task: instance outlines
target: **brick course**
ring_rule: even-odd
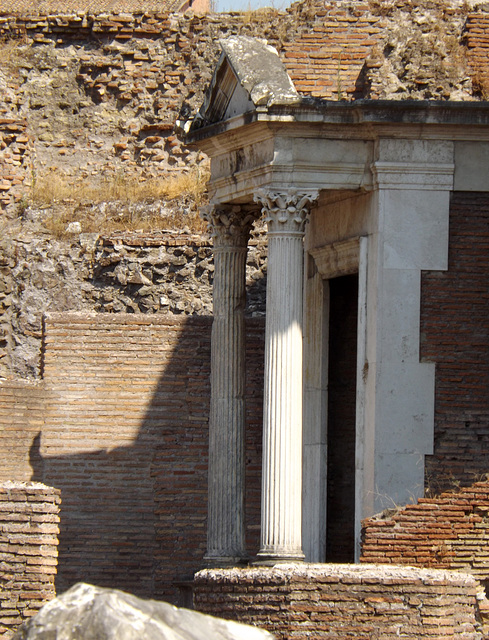
[[[435,430],[434,455],[426,458],[426,488],[433,493],[463,485],[468,486],[486,472],[489,449],[489,317],[487,312],[489,300],[489,195],[485,193],[454,192],[451,199],[448,271],[422,273],[421,300],[421,360],[436,363],[435,386]]]
[[[28,452],[35,463],[32,478],[58,487],[63,498],[60,526],[59,567],[56,585],[59,592],[80,580],[121,588],[137,594],[181,602],[178,581],[191,579],[194,572],[199,569],[206,544],[208,415],[211,318],[156,315],[71,313],[46,317],[43,361],[44,379],[37,399],[22,397],[22,385],[0,386],[0,406],[5,406],[6,421],[11,410],[19,416],[9,427],[13,439],[20,434],[19,459]],[[258,551],[260,496],[262,375],[263,367],[263,319],[250,319],[247,323],[248,353],[246,458],[247,462],[247,541],[250,554]],[[4,466],[0,473],[25,479],[30,469],[27,459],[23,464]],[[27,404],[32,405],[34,425],[27,424]]]
[[[172,12],[184,11],[192,3],[187,0],[0,0],[0,15],[13,15],[33,16],[44,15],[58,15],[62,16],[67,14],[82,15],[89,13],[115,13]]]
[[[417,504],[407,505],[393,513],[389,511],[363,521],[362,562],[374,562],[404,564],[415,566],[460,570],[473,574],[478,579],[489,585],[489,479],[458,491],[446,492],[435,498],[424,498],[419,500]]]
[[[472,576],[443,571],[403,567],[364,565],[278,565],[272,568],[205,570],[195,576],[194,599],[198,611],[263,627],[275,634],[277,640],[297,640],[333,638],[339,640],[354,637],[364,640],[410,638],[461,638],[473,640],[482,638],[479,602],[485,602],[480,586]]]
[[[480,95],[486,101],[489,96],[489,70],[487,66],[487,49],[489,45],[489,16],[485,16],[475,13],[471,13],[467,16],[466,31],[466,43],[468,51],[468,58],[472,76],[474,91]]]
[[[32,477],[41,462],[40,457],[35,452],[31,451],[33,442],[38,438],[44,423],[44,413],[46,393],[44,384],[40,382],[28,382],[16,380],[0,382],[0,450],[5,453],[0,458],[0,482],[14,479],[18,481],[29,481]]]
[[[381,43],[383,29],[387,26],[381,17],[372,15],[367,4],[358,4],[355,12],[336,7],[336,3],[324,3],[322,20],[299,39],[285,46],[284,55],[285,64],[297,90],[310,96],[336,100],[363,98],[367,89],[365,84],[366,78],[362,71],[373,47]]]
[[[0,637],[8,639],[19,624],[33,615],[47,602],[55,597],[54,579],[56,574],[60,494],[59,490],[37,483],[6,482],[0,485]]]

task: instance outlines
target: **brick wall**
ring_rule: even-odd
[[[436,363],[435,392],[435,430],[434,455],[426,459],[426,487],[433,492],[450,489],[459,484],[469,485],[486,472],[489,452],[489,316],[488,312],[489,294],[488,284],[489,280],[489,194],[457,192],[452,194],[450,210],[450,237],[448,271],[422,273],[421,321],[421,356],[423,360]]]
[[[207,427],[210,389],[208,381],[210,360],[204,359],[204,369],[195,357],[195,338],[188,329],[188,361],[189,390],[188,423],[184,426],[185,418],[178,409],[173,422],[163,433],[155,457],[152,472],[155,479],[155,500],[158,513],[156,520],[156,539],[155,592],[164,599],[174,599],[174,589],[171,583],[191,580],[194,572],[202,567],[202,558],[206,549],[208,432]],[[248,321],[247,344],[248,351],[246,456],[246,538],[248,551],[252,556],[258,552],[259,544],[261,462],[262,396],[263,323],[259,321]],[[206,355],[210,355],[208,324],[204,335]]]
[[[362,561],[403,564],[461,570],[471,573],[485,584],[489,585],[489,479],[458,491],[447,492],[438,497],[420,499],[417,504],[408,505],[392,513],[388,512],[365,520],[363,524]]]
[[[80,580],[121,588],[143,596],[159,597],[178,602],[179,590],[173,582],[189,579],[200,568],[206,540],[207,460],[207,436],[211,318],[124,314],[53,314],[45,320],[44,386],[49,390],[41,439],[30,448],[43,462],[34,477],[60,489],[63,500],[61,515],[57,590],[61,591]],[[246,439],[247,481],[247,536],[251,554],[258,548],[261,447],[261,398],[263,359],[263,321],[251,319],[248,323],[248,426]]]
[[[143,13],[181,11],[187,9],[189,4],[195,4],[186,0],[0,0],[0,15],[22,15],[26,16],[51,15],[61,15],[72,14],[81,16],[92,13]]]
[[[36,613],[42,605],[55,597],[54,579],[56,574],[60,494],[59,490],[36,483],[7,482],[0,485],[0,637],[10,638],[14,630],[25,620]]]
[[[358,639],[441,638],[481,639],[479,602],[485,602],[480,586],[472,576],[451,572],[405,567],[362,565],[327,565],[285,565],[268,568],[205,570],[196,575],[194,595],[196,608],[203,612],[263,627],[274,633],[278,640],[321,638],[345,639],[354,637]]]
[[[487,45],[489,33],[489,17],[478,13],[468,13],[465,29],[468,60],[471,71],[474,92],[479,95],[482,99],[487,100],[489,95],[489,70],[487,66]]]
[[[0,457],[0,482],[9,480],[22,481],[28,481],[38,472],[41,461],[36,445],[39,440],[44,421],[44,405],[46,394],[44,382],[29,382],[14,380],[0,382],[0,451],[4,452]]]

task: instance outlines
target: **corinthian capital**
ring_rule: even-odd
[[[208,224],[208,228],[214,242],[216,248],[223,247],[247,247],[251,228],[256,216],[255,212],[250,212],[247,208],[236,205],[211,205],[200,210],[203,218]]]
[[[254,200],[260,205],[263,213],[268,224],[269,233],[280,232],[299,233],[303,233],[309,211],[312,205],[318,198],[318,190],[302,190],[290,189],[277,192],[259,189],[254,195]]]

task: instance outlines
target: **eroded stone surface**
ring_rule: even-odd
[[[236,72],[243,87],[248,90],[255,105],[265,104],[284,103],[292,101],[297,101],[299,97],[275,49],[259,39],[246,36],[234,36],[221,41],[221,45]]]
[[[53,238],[34,222],[30,224],[4,220],[0,225],[0,379],[15,376],[34,378],[38,375],[43,313],[54,311],[83,311],[145,313],[170,313],[186,315],[212,315],[212,291],[213,273],[212,244],[208,236],[167,230],[143,233],[125,232],[111,234],[83,233],[60,239]],[[246,272],[247,292],[247,316],[264,315],[266,279],[266,240],[262,226],[254,234],[249,246]],[[37,212],[31,211],[29,215],[35,218]]]
[[[113,589],[105,589],[87,584],[80,583],[43,607],[39,613],[14,635],[13,640],[50,640],[56,638],[67,640],[157,640],[273,640],[273,636],[268,632],[249,626],[216,618],[186,609],[180,609],[164,602],[140,599],[127,593]]]

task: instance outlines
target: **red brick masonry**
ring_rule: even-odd
[[[393,513],[389,512],[364,520],[363,527],[362,561],[403,564],[461,570],[471,573],[480,580],[485,581],[489,579],[489,480],[455,492],[447,492],[436,498],[419,499],[418,504],[407,505]]]
[[[426,486],[434,493],[453,489],[456,485],[469,486],[488,471],[489,447],[489,259],[489,193],[455,192],[451,195],[448,271],[428,271],[422,273],[420,331],[422,361],[436,363],[435,394],[435,426],[434,455],[426,458]]]
[[[13,381],[0,385],[0,442],[11,454],[0,459],[0,480],[39,480],[62,491],[63,504],[60,516],[59,561],[56,585],[58,593],[83,580],[102,586],[117,586],[140,596],[160,598],[181,604],[179,583],[192,579],[193,573],[201,568],[206,543],[208,419],[211,318],[164,315],[166,314],[53,314],[46,319],[43,349],[43,382],[28,385]],[[263,378],[263,319],[247,320],[246,536],[250,555],[258,550],[261,462],[261,417]]]
[[[60,491],[39,483],[6,482],[0,485],[0,637],[9,638],[15,629],[25,620],[32,616],[47,602],[55,597],[54,582],[57,564],[57,556]]]
[[[195,576],[194,602],[199,611],[267,628],[281,640],[305,640],[333,638],[339,640],[354,637],[358,640],[413,638],[462,638],[468,640],[484,638],[480,622],[480,603],[485,601],[481,586],[472,576],[462,573],[387,565],[324,565],[293,564],[246,569],[204,570]]]

